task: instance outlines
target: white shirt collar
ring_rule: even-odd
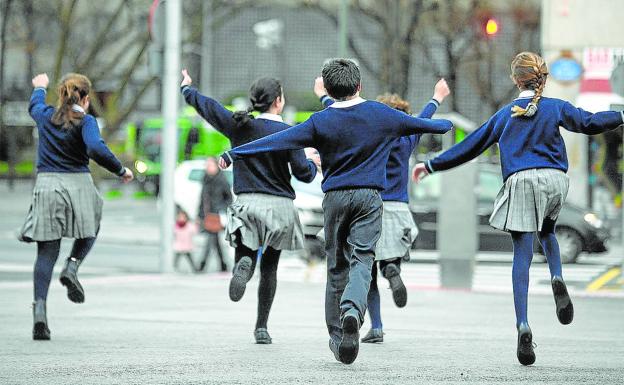
[[[535,91],[533,90],[525,90],[521,91],[518,97],[519,98],[531,98],[535,95]]]
[[[358,96],[359,97],[357,97],[353,99],[342,101],[337,101],[330,105],[331,108],[344,108],[349,107],[365,102],[366,100]]]
[[[282,116],[280,115],[269,113],[261,113],[255,118],[260,119],[264,119],[279,122],[283,122]]]
[[[86,114],[85,110],[79,105],[78,104],[74,104],[73,106],[72,104],[72,110],[77,111],[75,112],[80,112],[84,114]]]

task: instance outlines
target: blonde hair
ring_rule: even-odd
[[[404,112],[411,115],[411,108],[409,103],[403,99],[397,94],[384,93],[386,94],[379,95],[376,100],[393,108]]]
[[[535,94],[526,108],[518,106],[512,106],[512,117],[524,116],[525,117],[532,117],[537,112],[539,100],[542,96],[544,89],[548,73],[548,69],[545,60],[539,55],[532,52],[521,52],[515,56],[511,64],[511,76],[514,81],[520,88],[534,90]]]
[[[69,73],[62,78],[57,88],[58,98],[58,107],[52,118],[52,123],[60,126],[65,129],[69,129],[78,126],[81,122],[84,116],[83,112],[75,111],[72,106],[76,104],[90,93],[91,87],[91,82],[86,76],[75,73]]]

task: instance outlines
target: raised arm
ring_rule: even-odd
[[[306,147],[314,147],[314,131],[313,116],[311,118],[300,124],[240,146],[224,153],[221,157],[220,166],[228,166],[234,161],[261,153],[286,150],[295,150],[302,149]]]
[[[217,101],[209,97],[202,95],[198,90],[191,86],[192,80],[188,74],[187,70],[182,70],[183,78],[181,86],[181,91],[187,104],[195,108],[199,115],[225,136],[230,137],[231,131],[236,127],[236,123],[232,117],[232,113]]]
[[[400,120],[400,126],[397,132],[400,136],[408,136],[414,134],[430,133],[435,134],[443,134],[449,131],[453,127],[452,122],[444,119],[427,119],[411,116],[405,113],[398,111],[397,110],[395,116]]]
[[[455,145],[443,153],[425,163],[426,168],[429,173],[446,170],[456,167],[473,159],[482,153],[498,140],[494,130],[494,117],[492,117],[478,129],[469,135],[461,142]]]
[[[559,125],[570,131],[590,135],[596,135],[613,129],[623,124],[624,116],[624,112],[608,111],[603,112],[591,113],[580,108],[577,108],[568,102],[564,102],[560,114]]]
[[[82,130],[82,137],[87,149],[87,155],[99,165],[116,175],[121,177],[125,175],[129,170],[122,166],[121,162],[117,158],[108,148],[101,137],[97,122],[93,116],[89,115],[84,116]]]
[[[49,82],[48,78],[46,74],[39,74],[32,79],[32,83],[34,88],[30,99],[29,108],[29,112],[31,116],[35,121],[39,119],[44,116],[46,112],[53,109],[53,107],[49,106],[45,103],[46,93],[46,89],[48,86]]]

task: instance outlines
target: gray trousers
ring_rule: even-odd
[[[354,189],[348,190],[333,191],[326,193],[323,202],[327,265],[326,300],[325,304],[326,322],[330,338],[337,342],[342,338],[341,319],[342,314],[353,308],[357,309],[360,317],[360,323],[363,323],[367,305],[367,299],[371,278],[371,270],[375,257],[375,248],[381,234],[383,205],[378,191],[371,189]]]

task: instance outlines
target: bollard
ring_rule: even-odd
[[[454,169],[441,173],[441,194],[438,215],[437,243],[440,255],[439,261],[441,286],[447,288],[471,288],[474,271],[475,259],[478,246],[477,205],[475,191],[476,180],[478,173],[478,164],[473,161]]]

